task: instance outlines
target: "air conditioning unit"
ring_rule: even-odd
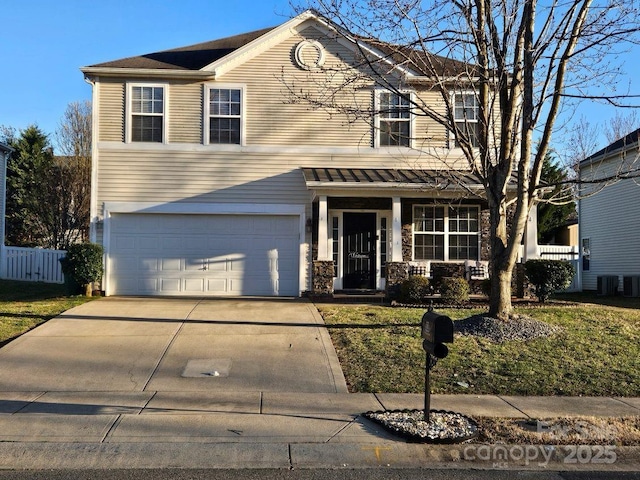
[[[618,288],[618,276],[597,276],[597,295],[612,296],[617,294]]]
[[[623,295],[627,297],[636,297],[640,296],[640,276],[623,276]]]

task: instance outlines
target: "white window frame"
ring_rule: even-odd
[[[417,261],[463,262],[467,259],[449,259],[450,236],[454,236],[467,235],[467,236],[476,235],[478,239],[477,251],[479,256],[468,260],[480,260],[481,250],[481,211],[479,205],[471,204],[467,204],[451,206],[444,204],[414,204],[412,208],[412,260]],[[449,208],[472,208],[477,210],[478,214],[478,230],[465,232],[452,232],[449,228]],[[416,209],[421,207],[434,208],[444,208],[443,224],[443,231],[419,231],[415,230]],[[420,259],[416,258],[416,236],[421,235],[434,235],[443,236],[444,240],[443,245],[443,259]]]
[[[412,106],[414,102],[414,92],[410,91],[400,91],[400,93],[409,97],[409,103],[408,107],[409,115],[409,119],[396,119],[383,117],[381,113],[381,95],[384,94],[399,95],[392,91],[384,89],[376,89],[374,92],[374,106],[376,114],[374,121],[374,148],[381,148],[395,149],[402,148],[413,148],[414,143],[415,117],[412,112]],[[400,145],[381,145],[380,141],[381,129],[381,120],[389,120],[403,122],[407,122],[409,125],[409,142],[408,146]]]
[[[164,144],[168,143],[169,117],[167,108],[169,104],[168,98],[169,94],[168,83],[160,83],[134,82],[126,84],[126,94],[127,98],[126,105],[126,113],[125,143],[148,144]],[[144,114],[142,115],[157,116],[162,116],[162,142],[137,142],[132,140],[133,116],[138,113],[133,112],[133,87],[138,87],[163,88],[163,110],[162,114]]]
[[[228,84],[208,83],[204,85],[204,105],[203,112],[204,116],[203,123],[203,144],[207,145],[239,147],[246,146],[246,119],[247,115],[246,106],[246,85],[242,84]],[[239,90],[241,95],[240,102],[240,144],[230,143],[210,143],[210,122],[211,118],[210,105],[210,93],[211,89],[230,90]],[[235,116],[218,116],[218,118],[238,118]]]
[[[464,90],[460,91],[451,92],[451,98],[450,96],[451,105],[453,109],[452,116],[455,124],[474,124],[478,125],[480,120],[479,115],[480,106],[477,92],[472,90]],[[476,118],[474,119],[463,118],[459,119],[456,118],[456,98],[459,96],[472,96],[475,100],[476,104],[475,106]],[[457,143],[454,131],[450,131],[450,148],[461,148]],[[474,144],[473,148],[478,148],[478,146]]]

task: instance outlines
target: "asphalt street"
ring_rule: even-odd
[[[515,480],[640,480],[640,472],[553,472],[502,470],[468,470],[384,469],[316,469],[312,470],[234,469],[230,470],[218,469],[213,470],[169,469],[155,470],[58,470],[36,471],[0,471],[0,480]]]

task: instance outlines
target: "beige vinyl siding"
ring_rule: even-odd
[[[448,148],[449,141],[449,133],[446,127],[423,114],[424,115],[417,115],[414,124],[414,130],[413,134],[414,140],[414,148],[418,149],[430,147],[444,148]],[[427,108],[435,108],[442,113],[445,114],[445,104],[439,91],[420,90],[416,92],[416,102],[418,106],[423,105]]]
[[[326,72],[308,72],[294,65],[292,60],[296,46],[306,38],[318,39],[325,47],[325,67],[337,66],[341,69],[344,64],[341,59],[347,60],[353,55],[347,48],[332,40],[328,40],[316,28],[305,28],[302,35],[295,35],[219,78],[220,83],[239,83],[247,86],[246,111],[246,145],[261,145],[363,147],[371,147],[371,126],[363,120],[356,120],[324,108],[313,108],[304,102],[294,103],[282,78],[294,85],[297,91],[321,91],[326,80]],[[345,94],[343,98],[336,99],[336,103],[343,103],[347,100],[355,101],[364,108],[372,108],[372,90],[359,90],[351,96]]]
[[[168,81],[168,143],[203,144],[203,99],[204,85],[212,86],[218,83],[226,86],[235,84],[246,87],[245,112],[245,146],[292,146],[373,148],[373,118],[357,118],[331,108],[320,107],[314,108],[304,101],[295,102],[282,78],[296,91],[318,92],[317,98],[325,104],[332,101],[337,105],[357,104],[359,110],[366,111],[373,108],[373,84],[360,84],[358,88],[343,92],[332,99],[326,86],[326,72],[309,72],[296,66],[292,61],[296,46],[303,40],[309,38],[319,40],[325,47],[325,67],[338,70],[344,67],[345,62],[354,61],[354,55],[348,48],[334,40],[326,38],[324,34],[314,27],[309,27],[218,78],[217,82]],[[125,99],[126,83],[123,79],[104,79],[100,82],[99,131],[98,140],[123,142],[126,117]],[[425,116],[418,116],[414,123],[414,146],[418,149],[429,147],[447,148],[448,135],[446,128]],[[444,111],[444,103],[438,91],[419,91],[418,96],[426,103],[439,105]],[[340,73],[332,82],[333,86],[342,82],[345,77]]]
[[[121,80],[101,80],[99,84],[99,133],[98,137],[100,141],[109,141],[124,142],[124,137],[125,96],[125,83]]]
[[[279,161],[263,155],[246,155],[239,157],[232,155],[212,155],[184,152],[146,152],[142,155],[107,153],[103,151],[100,158],[101,167],[98,185],[99,203],[107,201],[140,202],[165,202],[180,201],[188,203],[264,203],[305,204],[311,200],[294,157],[288,162]]]
[[[168,114],[169,118],[169,143],[202,143],[203,99],[202,100],[203,88],[200,83],[174,83],[170,83],[168,96],[169,102]]]
[[[608,275],[616,275],[620,277],[619,282],[620,290],[622,286],[622,276],[640,275],[640,186],[633,179],[618,182],[605,188],[601,191],[580,201],[580,238],[590,238],[590,271],[583,271],[582,286],[583,290],[597,290],[597,276]],[[596,179],[615,173],[619,166],[619,160],[603,164],[596,164],[583,170],[583,174],[595,174]]]

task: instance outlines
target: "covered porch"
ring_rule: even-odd
[[[455,171],[405,170],[392,169],[302,168],[307,187],[313,194],[312,237],[312,294],[319,295],[344,291],[377,292],[388,291],[401,283],[412,273],[428,276],[462,276],[468,279],[474,274],[476,280],[488,277],[489,243],[489,214],[482,187],[472,175]]]

